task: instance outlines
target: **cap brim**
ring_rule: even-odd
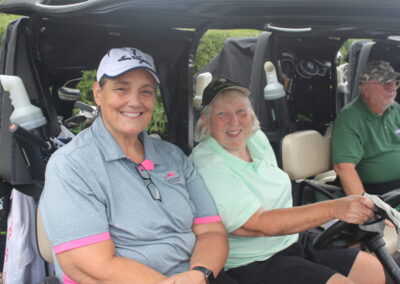
[[[237,85],[232,82],[228,81],[221,81],[222,79],[218,81],[210,84],[204,89],[202,99],[202,105],[203,107],[209,105],[214,99],[217,96],[223,92],[229,90],[235,90],[247,96],[250,96],[251,92],[247,88],[240,86]]]
[[[231,90],[235,90],[239,91],[243,93],[247,96],[250,96],[251,94],[250,90],[246,88],[238,86],[231,86],[227,87],[218,92],[218,94],[217,95],[223,91]]]
[[[106,74],[106,73],[102,76],[104,76],[111,79],[121,76],[124,74],[133,70],[140,69],[144,69],[147,71],[152,75],[155,80],[157,84],[160,84],[160,80],[159,79],[158,74],[157,74],[151,69],[143,66],[140,66],[136,67],[130,68],[116,74]]]
[[[396,72],[391,72],[385,75],[384,83],[385,82],[389,82],[396,79],[400,78],[400,73]]]

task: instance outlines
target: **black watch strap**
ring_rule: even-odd
[[[196,266],[191,269],[193,270],[197,270],[203,272],[207,284],[213,284],[215,282],[215,278],[213,272],[207,268],[202,266]]]

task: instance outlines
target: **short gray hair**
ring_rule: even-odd
[[[234,90],[229,90],[220,92],[208,105],[203,108],[201,112],[201,116],[206,117],[208,122],[210,119],[210,115],[212,112],[214,106],[228,97],[239,97],[244,99],[248,105],[252,119],[253,124],[252,127],[251,135],[257,132],[260,128],[260,124],[252,106],[248,96],[240,91]],[[207,123],[200,117],[197,122],[195,128],[194,139],[196,142],[200,142],[206,139],[210,136],[210,131]]]

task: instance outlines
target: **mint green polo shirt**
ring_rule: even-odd
[[[343,108],[339,114],[334,124],[332,146],[332,156],[333,164],[344,163],[351,163],[356,165],[356,169],[361,179],[365,183],[379,183],[400,180],[400,105],[395,101],[386,111],[382,116],[380,116],[372,112],[363,100],[361,95],[352,102]]]
[[[223,223],[229,233],[243,226],[258,209],[262,207],[267,210],[292,207],[291,183],[287,174],[278,168],[273,150],[263,132],[259,131],[248,140],[247,145],[253,162],[246,162],[236,157],[219,145],[215,139],[210,137],[195,147],[190,157],[195,164],[214,200]],[[257,261],[265,260],[297,241],[298,234],[270,237],[240,237],[229,234],[229,253],[225,269],[229,269],[241,266]]]

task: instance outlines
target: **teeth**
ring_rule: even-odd
[[[124,115],[130,117],[138,117],[141,113],[140,112],[138,113],[124,112],[121,113]]]
[[[226,132],[230,135],[238,135],[241,131],[242,130],[237,130],[235,131],[228,131]]]

